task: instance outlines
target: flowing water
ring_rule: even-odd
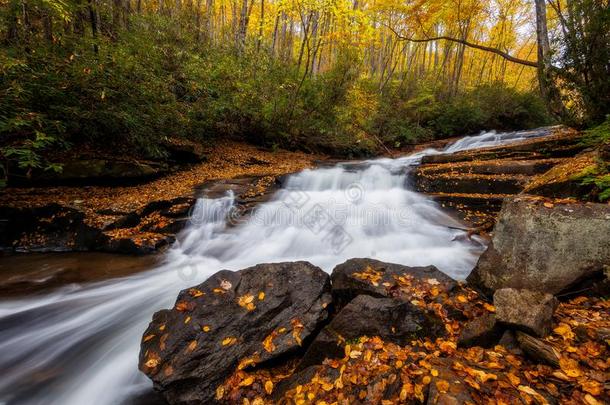
[[[72,284],[45,294],[0,301],[0,404],[46,404],[69,405],[130,403],[135,395],[150,388],[151,384],[137,369],[137,358],[141,336],[155,311],[172,306],[179,290],[199,283],[220,269],[238,269],[264,262],[306,260],[330,272],[335,265],[354,257],[367,257],[409,265],[434,265],[454,278],[463,279],[470,271],[484,248],[482,244],[456,237],[462,232],[449,227],[459,225],[431,199],[410,189],[406,176],[408,168],[418,164],[424,155],[458,151],[496,145],[548,134],[542,131],[497,134],[493,132],[460,139],[442,151],[429,149],[398,159],[380,159],[306,171],[290,176],[271,200],[258,207],[255,212],[244,215],[235,207],[232,194],[216,199],[199,199],[194,208],[191,222],[178,238],[178,242],[166,253],[163,263],[152,270],[129,276],[93,283]]]

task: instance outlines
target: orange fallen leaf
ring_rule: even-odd
[[[436,387],[441,393],[445,393],[449,390],[450,384],[446,380],[442,380],[442,379],[435,383]]]
[[[224,346],[232,345],[236,343],[237,342],[237,338],[233,337],[225,337],[227,338],[223,339],[222,344]]]

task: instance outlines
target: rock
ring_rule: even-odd
[[[526,198],[517,198],[505,201],[495,228],[491,244],[480,258],[475,268],[467,279],[468,283],[488,294],[502,288],[529,289],[551,294],[556,294],[574,289],[580,283],[587,279],[603,277],[604,268],[610,261],[610,204],[567,204],[555,205]]]
[[[591,185],[583,185],[582,182],[585,174],[594,171],[600,158],[597,151],[588,151],[580,154],[573,158],[568,159],[544,173],[536,177],[527,185],[523,191],[526,194],[537,195],[554,198],[564,198],[575,197],[584,198],[595,188]]]
[[[169,140],[163,145],[168,153],[170,159],[179,163],[198,163],[206,160],[207,157],[203,149],[202,145],[194,142],[183,139],[174,139]]]
[[[103,159],[90,159],[86,160],[75,160],[69,161],[63,164],[61,172],[57,173],[46,172],[40,176],[40,180],[58,181],[89,180],[119,180],[136,181],[149,179],[167,172],[167,167],[162,165],[151,162],[126,161]]]
[[[7,206],[0,206],[0,247],[5,251],[32,252],[84,251],[93,249],[104,244],[107,238],[102,234],[100,230],[87,224],[84,213],[77,209],[53,203],[44,206],[23,208],[15,208]]]
[[[422,280],[436,280],[444,291],[451,291],[457,285],[454,280],[433,266],[421,267],[410,267],[397,264],[387,263],[372,259],[351,259],[334,268],[331,275],[333,302],[336,308],[340,308],[357,296],[362,294],[377,297],[394,297],[393,288],[396,284],[396,277],[410,276]]]
[[[463,194],[490,194],[497,195],[518,194],[524,189],[530,178],[522,175],[509,175],[505,174],[501,175],[477,174],[459,173],[424,174],[414,172],[412,177],[416,190],[425,193],[438,193],[451,191],[452,193]]]
[[[481,346],[482,347],[493,347],[498,342],[502,335],[503,328],[496,322],[496,315],[489,313],[474,319],[466,324],[462,330],[458,339],[458,346],[463,347]]]
[[[515,335],[515,332],[511,330],[505,330],[503,335],[498,343],[498,345],[502,346],[512,353],[512,354],[522,356],[523,352],[520,347]]]
[[[217,273],[198,286],[182,291],[179,295],[174,308],[157,312],[145,333],[142,342],[139,363],[139,369],[152,379],[156,390],[162,393],[170,404],[194,404],[214,402],[215,390],[241,361],[251,366],[281,359],[302,350],[302,341],[306,341],[329,315],[326,308],[331,300],[329,276],[320,269],[306,262],[289,263],[261,264],[236,272],[224,270]]]
[[[377,298],[367,295],[359,295],[346,305],[316,337],[305,354],[298,368],[303,368],[320,363],[326,358],[342,357],[344,353],[343,347],[345,343],[363,336],[378,336],[387,341],[402,345],[419,338],[428,337],[433,340],[437,337],[446,335],[443,321],[432,312],[427,311],[410,303],[391,298]]]
[[[553,295],[527,290],[519,290],[507,288],[498,290],[494,293],[494,305],[496,309],[496,317],[497,321],[507,326],[516,328],[541,337],[547,336],[552,331],[552,316],[558,304],[558,300]]]

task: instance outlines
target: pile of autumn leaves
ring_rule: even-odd
[[[217,390],[217,399],[230,403],[251,404],[286,403],[320,405],[366,403],[387,405],[401,403],[423,403],[430,396],[429,403],[438,403],[445,394],[463,403],[490,404],[549,404],[553,403],[597,405],[610,402],[610,338],[607,334],[610,329],[610,301],[591,297],[580,297],[561,304],[556,312],[554,321],[555,329],[544,341],[551,346],[560,360],[557,368],[535,362],[514,350],[498,345],[489,349],[479,347],[457,348],[457,339],[464,322],[459,322],[448,315],[459,311],[470,320],[489,312],[494,312],[495,308],[480,298],[476,292],[461,286],[459,293],[449,295],[432,280],[422,281],[400,276],[398,282],[413,304],[432,310],[444,320],[448,336],[431,341],[427,339],[408,342],[403,346],[385,342],[378,337],[364,337],[352,342],[337,342],[344,346],[345,354],[342,359],[326,359],[311,376],[299,379],[299,383],[290,385],[288,390],[280,395],[275,391],[278,384],[294,375],[298,359],[277,367],[248,371],[249,362],[242,362],[236,371]],[[373,273],[362,275],[362,279],[374,283],[376,278]]]

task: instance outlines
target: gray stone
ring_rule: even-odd
[[[558,300],[553,295],[527,290],[520,290],[507,288],[498,290],[494,293],[494,305],[496,309],[496,317],[497,321],[507,326],[526,331],[541,337],[547,336],[552,331],[552,316],[558,304]]]
[[[365,258],[363,259],[351,259],[335,267],[331,275],[333,301],[336,308],[341,308],[358,295],[369,295],[375,297],[395,297],[399,294],[396,290],[396,277],[409,276],[421,280],[434,279],[439,282],[439,289],[445,292],[450,292],[456,285],[456,281],[433,266],[421,267],[411,267],[398,264],[387,263],[372,259]],[[358,276],[367,271],[372,271],[379,275],[379,279],[375,283]]]
[[[475,268],[467,280],[469,284],[489,294],[500,288],[529,289],[554,294],[568,291],[586,280],[606,278],[603,272],[605,267],[610,261],[610,204],[569,204],[545,205],[541,202],[526,198],[505,201],[495,228],[492,242],[479,260]]]

